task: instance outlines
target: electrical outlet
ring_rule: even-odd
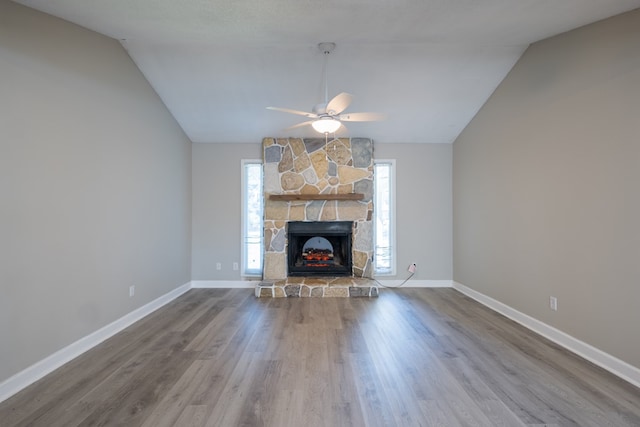
[[[233,265],[233,270],[235,271],[239,270],[239,266],[238,262],[234,262]]]
[[[417,269],[417,264],[415,263],[413,263],[409,265],[408,270],[411,273],[415,273]]]
[[[557,302],[557,298],[553,296],[550,296],[549,299],[549,305],[551,310],[556,311],[557,311],[558,307]]]
[[[135,295],[135,286],[130,286],[129,289],[129,296],[132,297]]]
[[[216,265],[216,270],[221,270],[222,268],[222,264],[219,262],[217,262]]]

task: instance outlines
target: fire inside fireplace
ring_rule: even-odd
[[[288,222],[288,275],[293,276],[325,276],[330,275],[339,276],[352,275],[351,241],[353,222],[349,221],[335,221],[333,222]]]
[[[334,264],[334,255],[331,243],[325,237],[314,236],[305,243],[302,250],[302,261],[304,265],[315,268],[327,267]]]

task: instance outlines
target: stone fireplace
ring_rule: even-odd
[[[339,138],[327,141],[323,138],[264,138],[263,143],[264,177],[264,256],[263,283],[274,283],[278,281],[297,281],[290,278],[317,276],[309,265],[303,267],[303,260],[290,258],[299,256],[291,251],[303,250],[304,242],[291,241],[288,233],[291,228],[309,234],[305,242],[316,234],[328,241],[316,249],[318,258],[323,250],[333,252],[334,261],[340,261],[340,271],[324,272],[319,276],[340,276],[343,284],[347,278],[358,279],[372,279],[373,235],[373,142],[366,138]],[[350,224],[350,253],[339,253],[344,243],[334,235],[309,232],[306,227],[315,222],[334,227],[344,227],[346,223]]]

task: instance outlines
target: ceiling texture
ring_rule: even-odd
[[[283,137],[318,136],[311,127],[284,130],[306,118],[266,109],[267,105],[307,111],[324,100],[323,55],[316,46],[321,42],[335,42],[337,46],[329,56],[327,74],[329,98],[346,91],[355,97],[347,112],[376,112],[388,115],[382,122],[350,123],[338,136],[367,137],[383,143],[452,143],[512,68],[529,44],[608,17],[640,7],[639,0],[249,0],[15,0],[20,3],[119,40],[191,140],[200,143],[256,143],[266,136]]]

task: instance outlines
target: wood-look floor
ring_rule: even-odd
[[[250,289],[195,289],[0,404],[0,426],[14,426],[270,426],[598,426],[640,426],[640,390],[564,350],[451,289],[383,289],[379,298],[302,298],[256,299]]]

